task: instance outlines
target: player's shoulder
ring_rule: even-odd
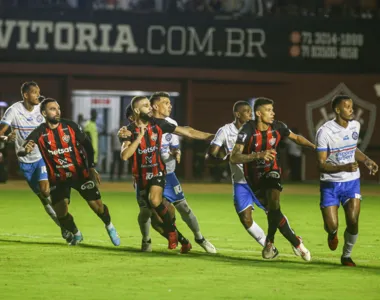
[[[7,108],[7,112],[9,113],[12,112],[19,111],[21,110],[23,105],[23,101],[19,101],[11,105]]]
[[[278,120],[274,120],[272,126],[273,128],[277,129],[284,128],[288,128],[288,126],[283,122]]]
[[[357,127],[355,128],[360,128],[361,126],[360,122],[356,120],[351,120],[353,121],[350,121],[349,126],[350,128]]]
[[[178,126],[178,123],[173,119],[169,117],[166,117],[165,119],[167,122],[175,125]]]
[[[81,130],[83,129],[80,126],[80,125],[73,121],[69,119],[60,119],[60,121],[62,125],[66,125],[72,128],[76,128],[75,129],[77,128]]]
[[[137,127],[137,126],[135,122],[132,122],[130,123],[126,126],[129,131],[133,132]]]
[[[330,121],[326,121],[325,123],[321,125],[317,132],[329,132],[333,131],[336,126],[334,124],[334,120],[328,120]]]

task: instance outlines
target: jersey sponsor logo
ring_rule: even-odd
[[[157,139],[158,135],[156,133],[152,133],[151,136],[150,135],[152,141],[157,141]]]
[[[169,142],[172,138],[172,134],[168,133],[168,135],[167,133],[165,137],[166,141],[168,141]]]
[[[238,135],[238,139],[242,142],[245,142],[246,138],[247,138],[247,134],[243,133],[239,133]]]
[[[354,101],[355,107],[355,120],[359,122],[361,126],[361,130],[362,136],[357,133],[358,147],[363,151],[366,149],[371,139],[374,130],[376,118],[376,113],[377,109],[376,105],[361,99],[350,90],[344,83],[340,83],[338,86],[321,98],[315,101],[310,102],[306,104],[306,118],[309,134],[312,139],[314,139],[316,131],[327,121],[334,119],[335,115],[331,108],[331,99],[336,95],[342,94],[347,95]],[[357,130],[356,126],[352,126],[353,130]]]
[[[38,115],[36,119],[37,121],[37,122],[41,123],[45,120],[44,119],[42,115]]]
[[[355,148],[354,150],[352,150],[341,152],[336,153],[336,158],[338,162],[349,160],[350,160],[354,157],[356,150]]]
[[[95,183],[92,181],[88,181],[81,186],[81,190],[85,190],[87,189],[89,190],[94,188],[95,187]]]
[[[352,133],[352,138],[355,140],[357,140],[359,136],[357,132],[356,131]]]
[[[147,173],[146,174],[146,178],[144,179],[149,180],[150,180],[155,177],[159,177],[163,176],[163,173],[161,172],[157,173],[159,174],[154,175],[153,173],[149,172]],[[158,179],[157,181],[159,182],[162,181]]]
[[[68,143],[70,140],[70,136],[68,135],[64,135],[63,134],[62,139],[65,143]]]
[[[272,137],[269,141],[269,143],[272,147],[276,142],[276,138]]]
[[[158,151],[158,147],[156,146],[152,146],[154,147],[149,147],[145,149],[141,150],[142,149],[138,149],[138,154],[146,154],[155,152],[157,149]]]
[[[66,153],[72,152],[72,147],[70,146],[71,147],[64,148],[60,148],[56,150],[52,151],[53,150],[48,150],[48,153],[52,155],[58,155]]]

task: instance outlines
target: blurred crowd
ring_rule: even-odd
[[[209,13],[233,15],[253,15],[257,16],[276,15],[290,15],[311,16],[334,17],[363,18],[380,18],[380,0],[0,0],[0,4],[3,9],[10,8],[47,8],[89,10],[115,10],[145,12],[190,12]]]

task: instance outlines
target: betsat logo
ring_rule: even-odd
[[[72,148],[71,146],[67,148],[60,148],[56,150],[53,151],[49,150],[48,151],[49,154],[54,155],[58,155],[66,153],[72,152]]]
[[[138,154],[146,154],[155,152],[157,149],[158,151],[158,147],[156,146],[152,146],[154,147],[149,147],[145,149],[141,150],[142,149],[138,149]]]

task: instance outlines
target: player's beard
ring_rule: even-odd
[[[54,124],[58,124],[60,122],[60,118],[58,117],[59,118],[53,117],[54,118],[48,117],[46,119],[49,123]]]
[[[145,113],[141,112],[140,115],[140,119],[144,121],[148,121],[148,122],[152,120],[152,117]]]

